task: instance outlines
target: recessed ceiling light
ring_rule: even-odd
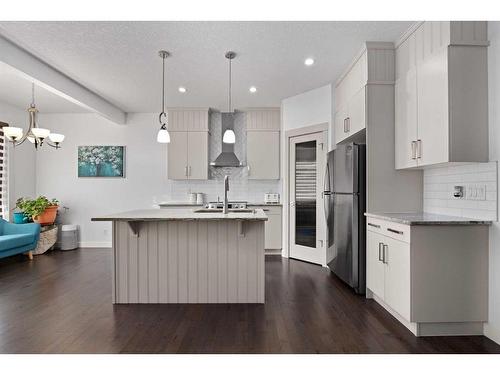
[[[181,93],[186,93],[187,89],[186,91],[186,88],[181,86],[181,87],[178,88],[178,91]]]
[[[314,59],[312,58],[307,58],[304,62],[304,63],[306,66],[310,66],[314,64]]]
[[[255,86],[251,86],[249,89],[249,90],[251,93],[255,93],[257,92],[257,88]]]

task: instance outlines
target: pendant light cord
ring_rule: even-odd
[[[231,71],[232,64],[232,60],[233,59],[229,58],[229,101],[228,99],[229,105],[229,112],[231,112],[231,99],[232,81],[231,79],[232,75],[232,69]]]
[[[163,56],[162,59],[162,113],[165,113],[165,56]]]
[[[33,106],[34,108],[35,104],[35,86],[33,81],[32,83],[32,101],[31,106]]]

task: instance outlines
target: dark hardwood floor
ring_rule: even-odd
[[[0,352],[5,353],[500,353],[500,346],[485,337],[448,337],[416,338],[382,308],[374,302],[355,295],[338,280],[321,267],[276,256],[266,258],[266,305],[111,305],[111,255],[109,249],[80,249],[72,252],[54,252],[36,257],[32,263],[22,256],[0,260]]]

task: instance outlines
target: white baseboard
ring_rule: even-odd
[[[111,248],[112,246],[112,242],[108,242],[90,241],[83,241],[78,243],[78,246],[82,248]]]
[[[494,327],[489,323],[485,323],[484,326],[484,334],[485,336],[499,344],[500,344],[500,330]]]

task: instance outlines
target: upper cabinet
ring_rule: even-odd
[[[168,128],[171,137],[171,141],[167,146],[168,157],[167,158],[168,170],[167,174],[169,179],[181,180],[194,179],[204,180],[208,178],[209,113],[209,109],[168,109],[169,123]]]
[[[336,143],[352,140],[366,128],[367,120],[366,112],[367,110],[367,84],[394,84],[394,47],[393,43],[381,42],[366,42],[363,48],[345,72],[337,82],[335,88],[335,105],[334,126]]]
[[[396,51],[395,114],[395,165],[397,169],[421,167],[453,162],[483,162],[488,160],[487,57],[487,22],[464,22],[460,21],[446,22],[435,21],[419,23],[404,36]]]
[[[280,179],[280,110],[276,108],[267,108],[265,109],[254,109],[246,111],[247,145],[247,157],[248,179]]]

